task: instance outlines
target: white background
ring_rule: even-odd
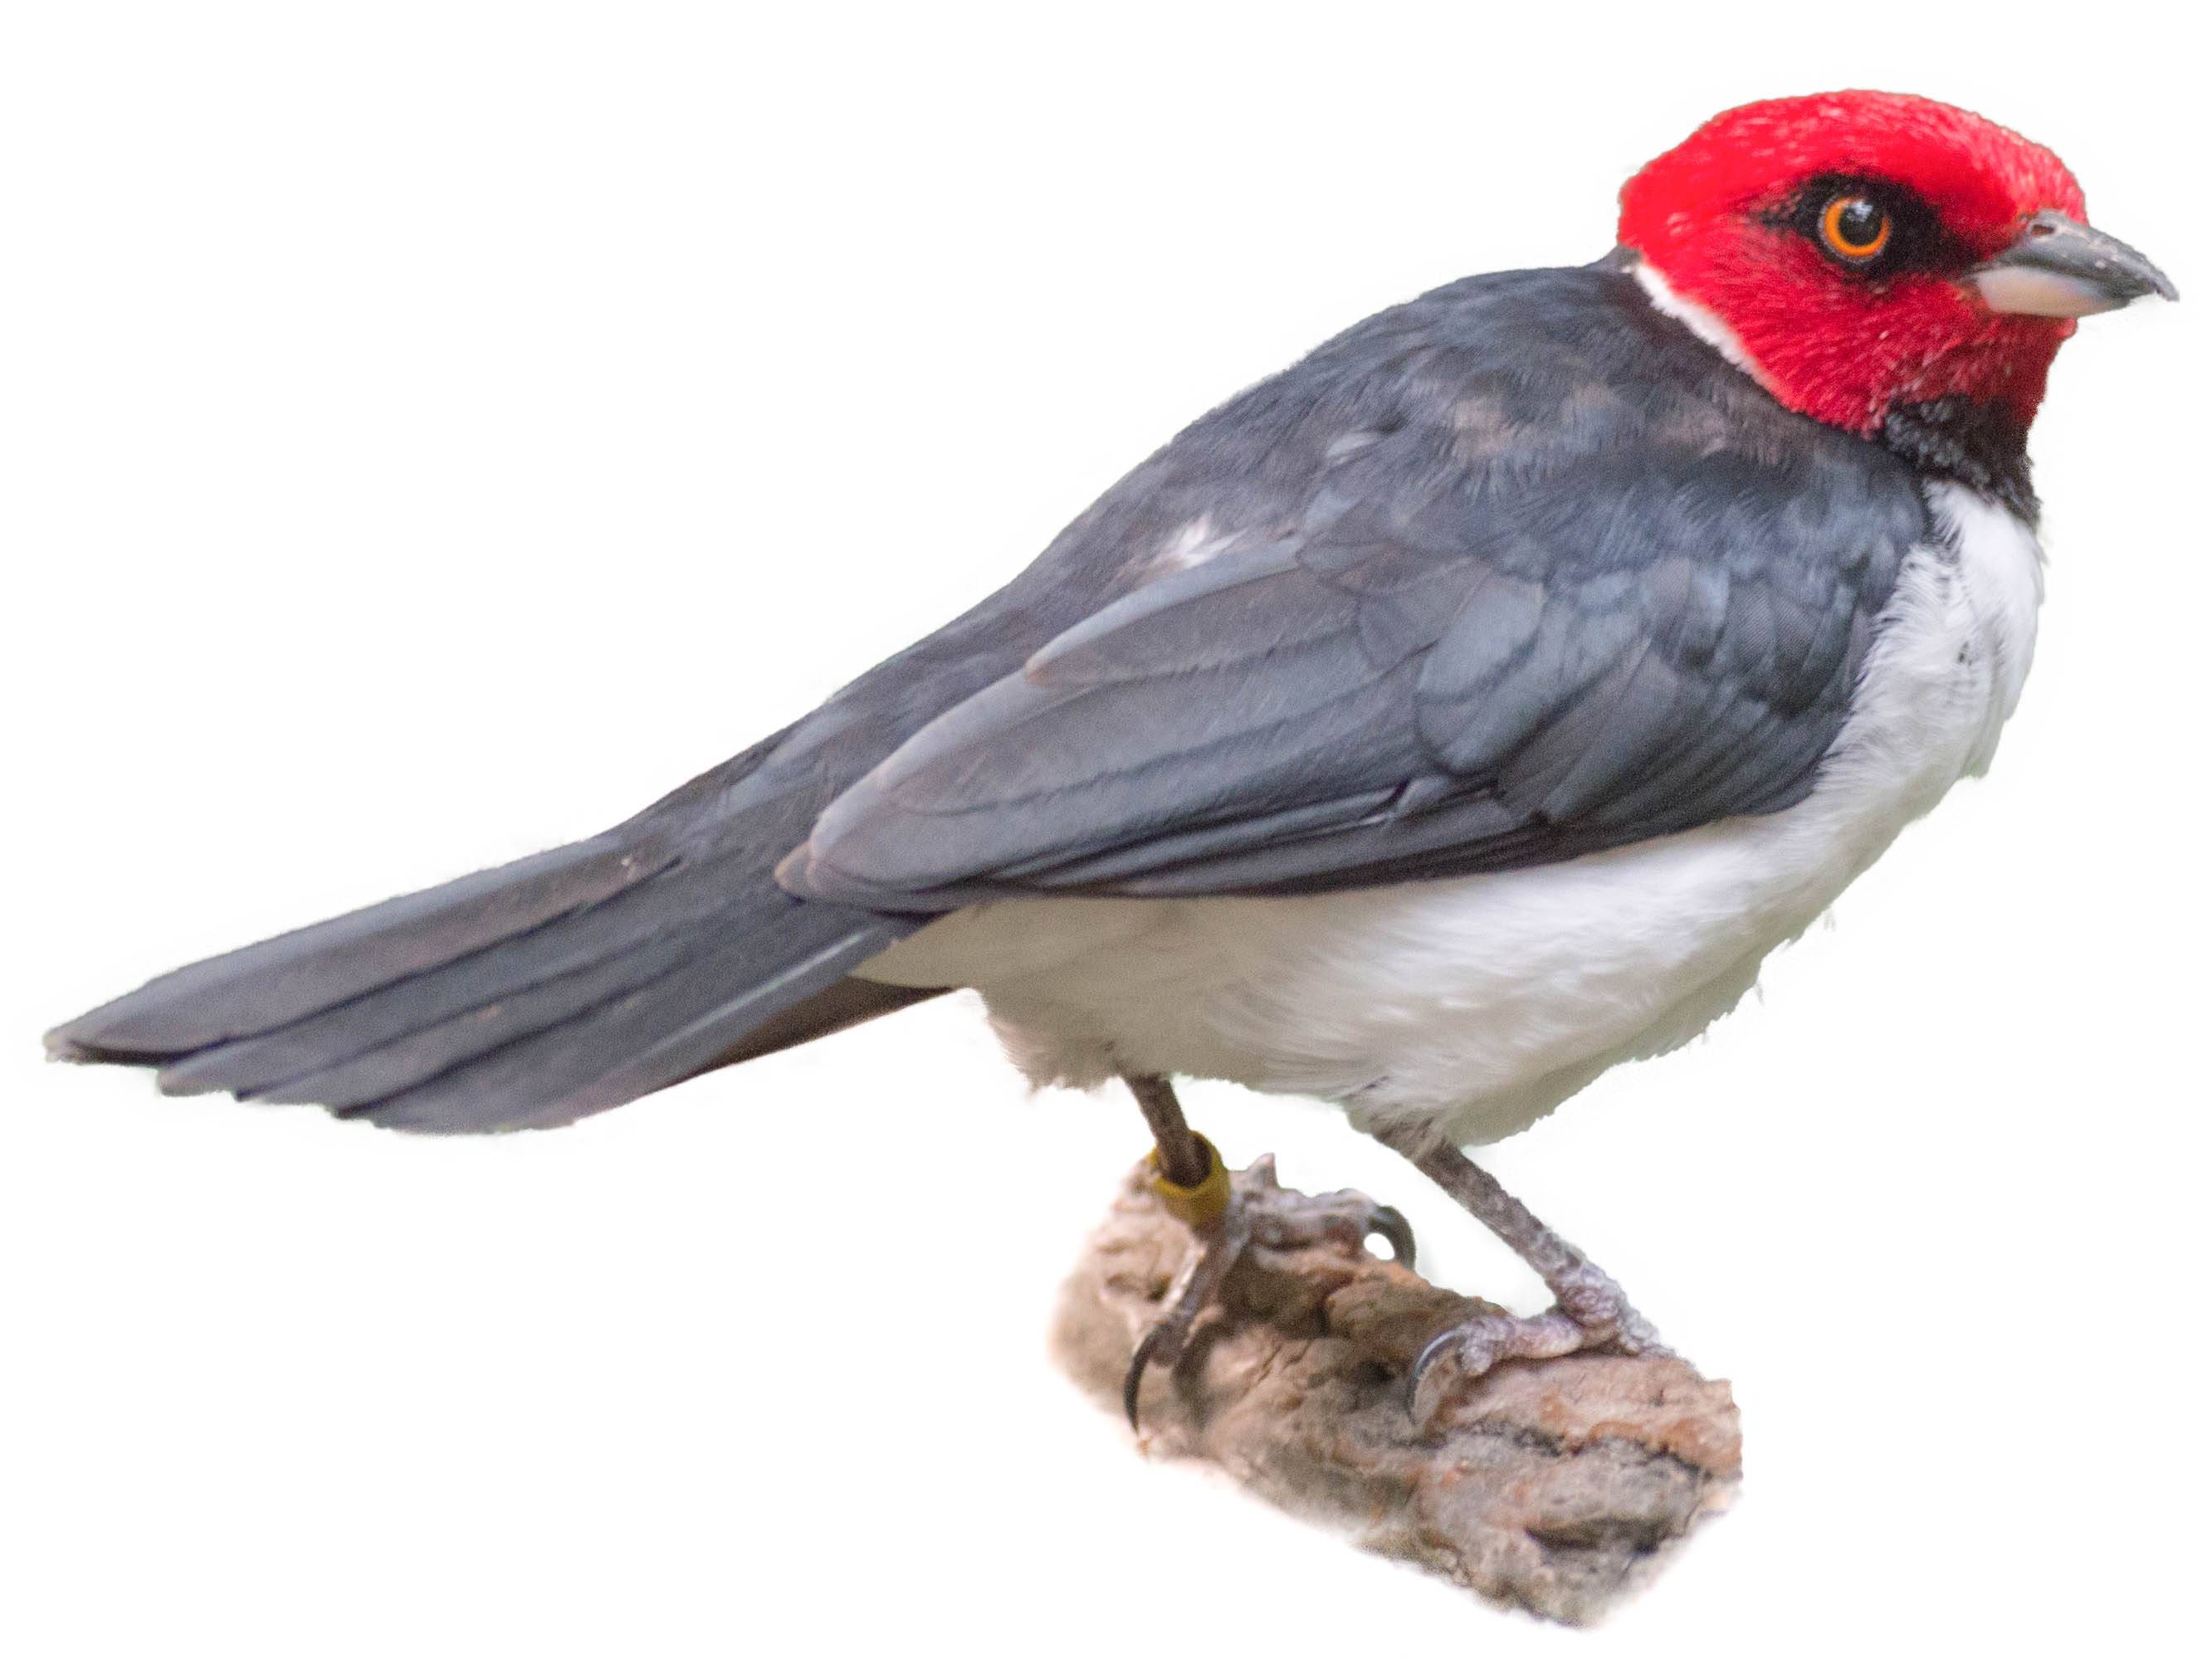
[[[2205,921],[2205,205],[2198,65],[2141,12],[1782,8],[1559,11],[1510,29],[1481,6],[872,8],[72,4],[14,8],[0,44],[9,876],[0,1124],[0,1646],[16,1655],[984,1653],[1931,1650],[1978,1632],[2016,1653],[2090,1640],[2174,1652],[2203,1561]],[[215,1100],[160,1100],[141,1074],[41,1067],[41,1029],[180,961],[597,829],[765,731],[1002,580],[1097,492],[1189,416],[1364,313],[1466,271],[1599,255],[1620,179],[1720,106],[1852,83],[1901,87],[1976,106],[2059,149],[2086,181],[2095,219],[2160,258],[2195,302],[2091,320],[2063,356],[2036,444],[2053,562],[2042,657],[1996,772],[1911,834],[1706,1045],[1612,1077],[1488,1161],[1620,1277],[1674,1342],[1738,1388],[1751,1462],[1741,1503],[1594,1638],[1501,1614],[1135,1453],[1042,1354],[1054,1286],[1144,1133],[1121,1100],[1028,1097],[965,1002],[948,1001],[554,1134],[441,1143]],[[1316,1109],[1198,1088],[1193,1113],[1237,1162],[1273,1147],[1294,1182],[1362,1185],[1414,1213],[1431,1273],[1535,1304],[1534,1281],[1405,1170]]]

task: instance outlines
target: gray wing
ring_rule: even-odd
[[[70,1058],[161,1065],[165,1087],[306,1101],[399,1127],[455,1132],[557,1123],[898,1006],[910,995],[842,977],[939,909],[991,892],[1301,890],[1552,859],[1797,798],[1828,745],[1903,549],[1927,532],[1911,475],[1882,450],[1790,415],[1650,304],[1626,274],[1599,268],[1474,277],[1371,318],[1196,422],[1104,495],[1004,590],[859,679],[817,711],[592,840],[194,965],[70,1023],[49,1040]],[[767,874],[810,830],[783,876],[799,894],[858,899],[860,908],[799,902]]]
[[[1548,862],[1802,800],[1841,727],[1858,672],[1906,550],[1929,532],[1917,489],[1874,447],[1815,428],[1751,422],[1740,445],[1660,401],[1617,414],[1605,431],[1486,446],[1474,460],[1418,420],[1373,439],[1310,492],[1297,519],[1123,596],[921,730],[833,802],[778,875],[789,891],[887,910],[939,910],[1006,893],[1226,894],[1321,890]]]

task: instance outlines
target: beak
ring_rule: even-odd
[[[2172,301],[2179,298],[2174,284],[2135,249],[2052,210],[2036,214],[2009,247],[1968,274],[1967,279],[1990,309],[2002,313],[2059,318],[2076,318],[2119,308],[2141,297],[2154,294]]]

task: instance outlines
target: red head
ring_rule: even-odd
[[[2009,415],[2024,432],[2041,398],[2051,360],[2080,316],[2152,291],[2173,297],[2172,285],[2131,249],[2087,230],[2081,188],[2053,153],[1969,112],[1911,95],[1847,92],[1759,102],[1723,113],[1642,170],[1622,190],[1620,236],[1679,297],[1702,308],[1732,332],[1748,368],[1784,404],[1842,428],[1872,433],[1896,407],[1960,396]]]

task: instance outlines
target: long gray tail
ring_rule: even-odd
[[[459,1133],[558,1125],[632,1100],[705,1070],[837,1030],[929,995],[847,979],[849,970],[915,928],[917,921],[793,900],[769,876],[788,829],[771,809],[757,833],[689,845],[665,813],[652,813],[605,835],[356,912],[174,971],[50,1033],[49,1050],[71,1060],[155,1066],[165,1092],[231,1091],[242,1099],[322,1103],[338,1115],[412,1130]]]

